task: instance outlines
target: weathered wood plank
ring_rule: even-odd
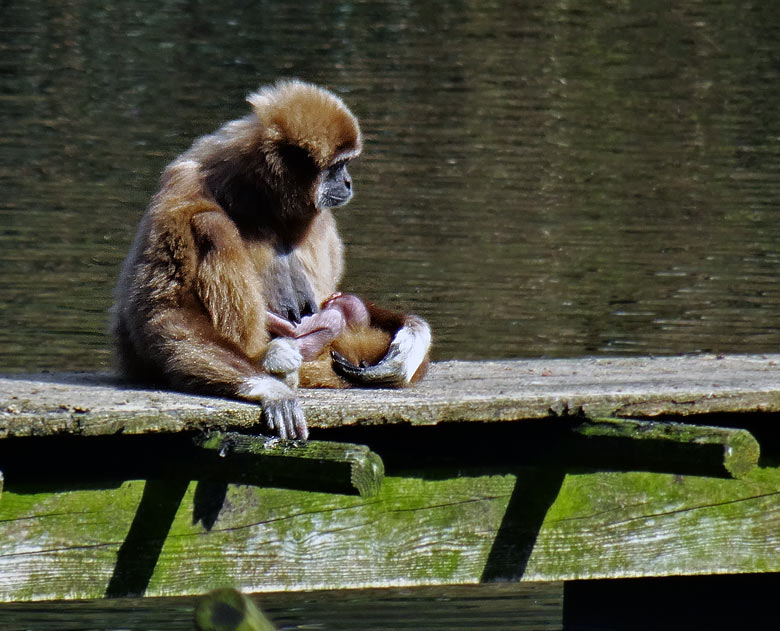
[[[144,587],[147,595],[197,594],[228,584],[248,592],[401,585],[476,583],[487,580],[545,581],[593,578],[780,571],[780,469],[759,469],[739,480],[652,473],[570,473],[524,468],[508,475],[478,475],[464,471],[432,471],[385,478],[381,492],[373,498],[229,485],[215,521],[194,520],[199,484],[187,487],[170,523],[161,525],[161,545],[155,547],[128,536],[137,526],[140,504],[156,501],[141,481],[127,481],[111,489],[83,488],[59,492],[18,484],[7,485],[0,514],[0,600],[22,600],[100,597],[116,579],[118,554],[134,560],[143,571],[153,568],[145,582],[132,581],[132,566],[126,564],[123,584]],[[155,540],[154,524],[146,524],[146,542]],[[151,564],[141,557],[157,553]]]
[[[310,427],[398,423],[430,425],[448,421],[495,421],[545,418],[552,411],[583,407],[589,416],[651,417],[665,414],[692,415],[725,412],[780,412],[780,356],[697,356],[638,358],[599,358],[473,362],[443,362],[433,365],[428,377],[414,387],[402,390],[305,391],[301,393]],[[69,433],[82,435],[151,433],[201,429],[247,429],[255,427],[260,413],[255,405],[223,399],[121,387],[110,374],[74,373],[0,377],[0,437]]]
[[[743,481],[637,472],[569,475],[545,519],[540,536],[530,556],[523,579],[558,576],[567,579],[712,574],[732,574],[748,572],[775,572],[780,570],[780,470],[760,469]]]
[[[361,435],[380,446],[394,434],[392,474],[377,488],[378,473],[369,456],[364,497],[291,489],[242,486],[252,475],[209,476],[206,452],[229,448],[238,456],[256,451],[246,435],[225,443],[221,431],[258,429],[258,407],[230,400],[120,387],[109,375],[81,374],[0,378],[0,435],[7,479],[0,504],[0,600],[83,598],[132,594],[173,595],[201,593],[227,584],[249,591],[462,583],[512,579],[539,581],[616,577],[780,571],[780,469],[754,469],[758,446],[747,431],[594,418],[602,416],[688,416],[699,422],[714,413],[780,412],[780,356],[692,357],[489,362],[447,362],[434,365],[428,378],[410,390],[303,391],[302,395],[311,427],[325,434]],[[739,481],[702,477],[711,467],[649,468],[645,472],[585,473],[604,466],[596,444],[627,454],[636,469],[652,463],[609,441],[628,444],[657,441],[662,459],[682,444],[694,459],[717,452],[715,467],[740,476]],[[27,456],[36,450],[52,455],[57,469],[38,466]],[[191,437],[205,430],[218,433],[199,450],[192,447]],[[584,435],[564,444],[556,439],[575,427]],[[76,464],[59,454],[63,440],[79,458]],[[497,446],[489,441],[504,434],[514,437]],[[436,454],[444,435],[453,444]],[[564,413],[581,409],[591,418]],[[179,459],[166,457],[166,449],[177,451]],[[423,459],[428,470],[412,471]]]

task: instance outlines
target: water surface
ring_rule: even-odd
[[[119,266],[162,168],[196,137],[247,111],[244,96],[259,85],[290,75],[319,82],[338,92],[360,117],[366,138],[365,156],[353,167],[357,198],[337,214],[348,249],[348,271],[343,287],[385,304],[421,313],[434,325],[436,358],[492,358],[696,352],[780,352],[778,273],[780,132],[780,49],[777,44],[780,10],[774,3],[684,2],[599,2],[447,3],[444,7],[412,2],[217,3],[190,1],[99,3],[82,1],[54,2],[5,2],[0,17],[0,181],[0,370],[103,368],[111,364],[106,333],[107,311]]]

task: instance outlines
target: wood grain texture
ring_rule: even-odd
[[[122,387],[110,375],[80,374],[0,378],[0,437],[6,449],[5,484],[0,501],[0,601],[99,597],[105,595],[176,595],[201,593],[228,584],[246,591],[266,591],[473,583],[508,580],[541,581],[593,578],[780,571],[780,469],[754,467],[757,450],[752,436],[743,430],[640,425],[598,417],[621,415],[647,419],[671,414],[702,422],[723,411],[765,425],[780,413],[778,357],[692,357],[439,363],[422,383],[407,390],[306,391],[301,393],[312,428],[338,427],[377,440],[375,450],[384,456],[377,432],[403,435],[395,449],[407,450],[417,436],[446,435],[467,458],[451,461],[422,458],[423,450],[409,460],[397,459],[394,471],[364,497],[293,488],[242,485],[244,477],[216,479],[195,468],[161,467],[164,476],[130,474],[113,483],[103,481],[116,465],[109,457],[100,475],[66,477],[67,453],[60,467],[38,478],[10,457],[24,446],[32,459],[42,443],[58,450],[63,441],[89,455],[92,445],[136,444],[130,460],[160,442],[154,457],[165,459],[165,448],[205,430],[258,430],[258,407],[230,400]],[[568,452],[555,440],[543,443],[551,455],[529,460],[515,455],[540,448],[517,434],[507,445],[511,458],[486,460],[457,442],[458,436],[484,435],[490,421],[492,429],[563,428],[585,423],[582,438],[598,456],[598,445],[660,443],[660,457],[678,445],[716,446],[720,467],[742,476],[738,480],[704,477],[698,469],[637,469],[630,452],[626,467],[605,473],[600,459],[583,468],[573,456],[585,456],[575,440]],[[730,462],[729,448],[745,451],[738,463]],[[592,418],[565,415],[581,408]],[[542,422],[508,424],[511,420]]]
[[[780,356],[730,356],[695,355],[678,357],[638,358],[598,358],[469,362],[443,362],[433,365],[428,376],[413,388],[398,390],[300,391],[310,427],[388,424],[432,425],[448,421],[485,422],[544,418],[553,412],[583,408],[589,416],[621,416],[643,418],[669,414],[696,415],[723,412],[780,412]],[[225,399],[125,387],[108,374],[86,373],[63,373],[0,377],[0,436],[32,436],[63,433],[83,435],[152,433],[204,429],[252,429],[259,425],[259,406]]]
[[[780,571],[780,470],[759,468],[748,479],[738,481],[699,477],[634,472],[569,475],[545,519],[539,538],[530,557],[523,580],[531,580],[543,576],[549,581],[557,576],[566,579],[768,572]]]
[[[762,468],[739,480],[638,472],[577,474],[526,469],[511,475],[478,475],[474,472],[436,471],[385,478],[381,492],[373,498],[229,485],[216,520],[207,526],[194,519],[198,483],[189,484],[159,547],[140,545],[134,555],[141,556],[154,547],[159,555],[151,565],[139,557],[138,565],[154,568],[145,585],[145,595],[197,594],[228,584],[246,591],[265,591],[434,584],[462,584],[493,580],[545,581],[593,578],[780,571],[780,470]],[[116,573],[118,553],[133,557],[128,537],[145,496],[145,482],[129,481],[110,489],[81,488],[56,493],[20,484],[6,489],[0,514],[0,600],[25,600],[103,596]],[[147,537],[153,539],[154,524],[146,524]]]

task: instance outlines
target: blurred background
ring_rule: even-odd
[[[435,359],[463,359],[712,352],[779,352],[780,192],[780,6],[769,2],[679,1],[380,2],[368,1],[227,2],[170,0],[120,2],[27,0],[1,3],[0,34],[0,371],[104,369],[112,365],[106,322],[119,267],[162,169],[197,137],[247,113],[246,94],[281,77],[295,77],[323,84],[341,96],[360,119],[366,141],[363,157],[351,168],[357,196],[336,214],[347,249],[347,272],[342,289],[428,318],[435,332]]]

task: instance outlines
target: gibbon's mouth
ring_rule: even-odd
[[[347,204],[352,198],[352,193],[348,196],[344,197],[336,197],[328,195],[323,198],[321,206],[323,208],[336,208],[341,207]]]

